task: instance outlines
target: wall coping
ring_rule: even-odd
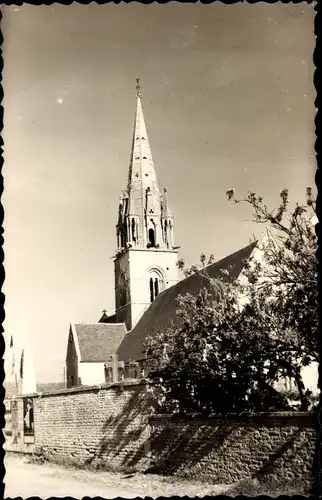
[[[303,412],[289,411],[283,411],[279,412],[272,412],[244,413],[236,414],[238,413],[216,414],[202,414],[198,413],[188,414],[154,414],[150,416],[150,420],[167,420],[171,421],[182,420],[190,421],[197,420],[240,420],[261,419],[265,417],[273,419],[280,418],[301,418],[314,417],[317,413],[314,411]]]
[[[5,398],[5,400],[14,400],[28,398],[47,397],[64,395],[81,393],[92,392],[99,392],[102,390],[118,390],[122,391],[132,387],[143,385],[146,386],[151,383],[146,379],[138,379],[136,380],[126,380],[119,382],[100,384],[89,386],[84,386],[61,389],[54,390],[49,392],[40,392],[25,394],[21,394],[13,396],[9,398]]]

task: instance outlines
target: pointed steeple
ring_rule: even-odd
[[[169,222],[164,220],[169,210],[166,196],[161,196],[159,188],[143,113],[141,98],[141,91],[138,77],[136,83],[136,110],[129,170],[127,190],[121,194],[119,209],[119,215],[117,227],[118,249],[125,249],[129,247],[146,248],[169,248],[173,244],[172,237],[167,236]],[[170,225],[172,233],[172,220]]]
[[[161,193],[158,184],[143,112],[140,84],[137,77],[136,84],[136,109],[130,158],[127,187],[120,196],[117,229],[117,250],[114,262],[115,278],[115,300],[116,312],[113,321],[125,323],[128,331],[132,329],[158,294],[178,282],[178,270],[177,266],[178,252],[173,243],[173,221],[168,202],[166,189]]]

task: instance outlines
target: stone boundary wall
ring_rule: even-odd
[[[36,452],[53,461],[80,466],[90,466],[120,469],[132,469],[144,467],[149,453],[149,442],[148,417],[153,409],[153,405],[146,381],[137,381],[112,384],[66,389],[50,393],[33,395]]]
[[[317,428],[317,416],[311,413],[302,413],[280,412],[282,413],[237,415],[212,415],[205,417],[198,415],[183,416],[167,415],[155,415],[150,417],[149,421],[151,428],[151,449],[152,459],[156,469],[165,473],[186,478],[208,481],[218,484],[232,484],[247,478],[253,478],[285,484],[300,483],[310,490],[315,480]]]
[[[198,415],[158,415],[154,413],[156,406],[147,381],[137,380],[111,384],[65,389],[50,393],[21,396],[4,401],[7,409],[6,440],[5,449],[9,451],[36,452],[48,460],[85,467],[91,466],[120,470],[146,470],[152,467],[155,471],[196,480],[208,481],[214,484],[232,484],[247,478],[270,479],[283,484],[298,482],[310,488],[314,479],[317,456],[316,446],[318,425],[316,415],[312,413],[285,413],[204,416]],[[24,404],[27,400],[33,402],[33,423],[34,437],[24,436]],[[13,400],[18,404],[18,417],[15,432],[20,439],[14,443],[12,437],[15,433],[7,431],[11,428]]]

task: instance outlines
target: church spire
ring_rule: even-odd
[[[132,329],[158,294],[178,281],[178,270],[177,265],[178,253],[173,241],[173,220],[169,207],[166,188],[163,193],[159,189],[155,166],[153,160],[142,107],[140,80],[136,78],[136,109],[129,166],[127,187],[121,194],[119,202],[119,213],[117,227],[117,250],[114,262],[115,276],[115,286],[116,322],[125,323],[128,330]]]
[[[169,211],[166,192],[162,197],[160,193],[145,122],[141,100],[140,78],[136,78],[136,110],[129,170],[127,190],[122,193],[119,206],[119,218],[117,227],[118,249],[125,249],[129,247],[170,249],[173,245],[172,224],[172,218]]]

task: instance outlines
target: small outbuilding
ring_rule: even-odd
[[[66,388],[78,386],[100,384],[108,382],[108,371],[107,364],[116,352],[122,341],[126,333],[125,323],[105,323],[87,324],[81,323],[79,324],[71,324],[68,338],[68,342],[66,358]]]

